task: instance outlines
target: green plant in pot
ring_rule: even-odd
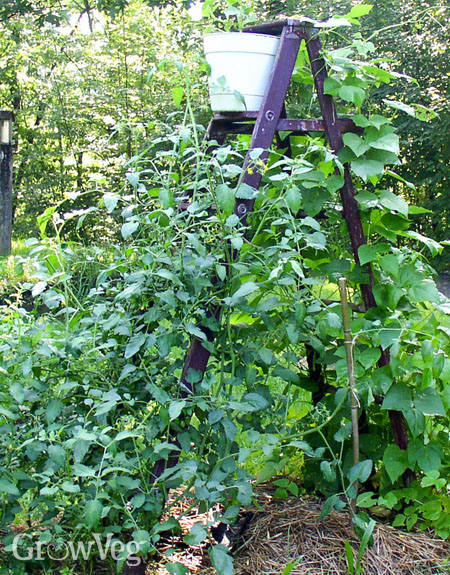
[[[251,6],[232,0],[225,3],[219,3],[215,0],[202,4],[202,12],[205,17],[212,20],[214,25],[207,27],[207,32],[204,37],[204,47],[206,59],[210,67],[210,76],[209,83],[210,87],[211,107],[214,112],[228,112],[259,111],[273,65],[279,42],[279,37],[262,34],[250,34],[243,32],[243,27],[255,21],[255,15]],[[226,6],[223,12],[226,19],[222,19],[215,14]],[[221,31],[212,31],[218,27]],[[238,31],[230,31],[233,27]]]

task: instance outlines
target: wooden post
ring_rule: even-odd
[[[12,127],[13,113],[8,111],[0,111],[0,256],[8,256],[11,252],[12,224],[12,194],[13,154]]]

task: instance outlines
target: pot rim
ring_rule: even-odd
[[[280,38],[281,37],[268,34],[254,33],[246,32],[226,31],[223,31],[219,32],[214,32],[208,33],[203,35],[204,38],[211,36],[228,35],[233,35],[246,36],[253,37],[253,36],[273,39],[274,40],[280,40]]]

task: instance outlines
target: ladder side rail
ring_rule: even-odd
[[[266,92],[256,119],[248,152],[244,161],[243,172],[240,182],[258,190],[262,177],[261,169],[254,169],[250,174],[248,168],[251,162],[250,153],[254,148],[260,148],[264,150],[259,158],[263,163],[268,158],[269,150],[272,145],[284,104],[301,41],[293,26],[287,24],[282,30],[280,42]],[[235,205],[234,212],[240,219],[245,226],[248,213],[252,211],[254,204],[254,199],[237,199]]]
[[[343,142],[337,119],[336,108],[332,97],[324,93],[324,84],[327,74],[325,62],[321,54],[321,44],[319,36],[315,35],[309,38],[305,38],[307,42],[307,48],[319,102],[322,113],[326,135],[333,150],[336,154],[343,146]],[[354,189],[349,166],[345,164],[344,185],[340,191],[344,212],[355,260],[359,264],[358,248],[367,243],[357,203],[354,196]],[[395,442],[402,449],[407,449],[409,443],[405,419],[401,411],[389,410],[389,416]],[[368,271],[371,284],[361,284],[361,290],[364,301],[367,308],[376,307],[376,303],[373,293],[373,277],[370,264],[364,266]],[[379,368],[390,364],[390,359],[388,350],[381,350],[382,354],[378,362]],[[410,484],[412,473],[406,473],[404,477],[405,484]]]
[[[320,39],[316,34],[307,39],[307,49],[315,84],[317,95],[323,118],[325,133],[332,149],[336,154],[343,146],[342,135],[339,127],[336,108],[332,96],[324,93],[324,82],[328,76],[324,59],[321,54],[321,44]],[[340,191],[344,215],[348,228],[350,240],[355,260],[359,265],[359,256],[358,251],[359,247],[367,243],[360,216],[357,202],[354,196],[354,189],[349,167],[347,163],[344,167],[344,185]],[[366,268],[371,283],[361,285],[362,295],[367,308],[375,307],[376,304],[372,289],[373,279],[370,264]]]
[[[268,87],[255,123],[249,149],[244,162],[244,174],[241,181],[257,189],[260,184],[262,176],[260,172],[255,170],[254,174],[249,174],[246,169],[249,164],[251,150],[257,147],[265,149],[260,159],[267,159],[269,149],[272,144],[282,110],[300,45],[300,39],[293,31],[292,26],[285,26],[282,31],[280,43],[275,60]],[[202,344],[200,339],[193,337],[186,356],[181,382],[192,394],[196,391],[186,378],[190,369],[194,369],[202,374],[206,371],[210,353]],[[254,200],[247,200],[237,199],[235,203],[235,212],[240,217],[245,216],[253,209]],[[220,316],[220,309],[207,310],[207,315],[214,316],[217,320]],[[213,333],[200,326],[207,336],[209,341],[213,341]],[[211,138],[215,136],[214,125],[211,121],[208,133]],[[241,205],[245,205],[245,212],[242,211]],[[241,219],[246,222],[245,217]]]

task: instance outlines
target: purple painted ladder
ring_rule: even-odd
[[[351,119],[338,119],[336,108],[332,97],[324,93],[324,82],[327,77],[326,65],[321,55],[321,43],[316,31],[312,26],[293,19],[286,19],[250,27],[244,30],[247,33],[261,33],[280,36],[280,41],[269,83],[259,112],[229,113],[215,113],[208,128],[208,138],[223,142],[227,134],[252,133],[249,149],[244,162],[244,172],[240,181],[258,190],[262,176],[261,171],[254,168],[250,171],[246,170],[250,161],[251,149],[258,148],[265,150],[258,158],[264,162],[267,158],[275,136],[280,131],[288,131],[294,134],[303,134],[313,131],[324,131],[332,149],[336,153],[343,147],[342,132],[359,131]],[[323,120],[286,119],[284,104],[301,41],[305,40]],[[344,184],[340,191],[344,217],[346,221],[355,261],[359,263],[358,248],[366,242],[362,223],[354,193],[353,183],[348,165],[345,165]],[[202,374],[206,371],[210,353],[202,344],[201,340],[193,337],[187,353],[181,380],[183,384],[184,394],[195,393],[195,388],[187,379],[188,370],[192,369]],[[408,441],[403,414],[397,411],[389,411],[395,442],[403,449],[407,449]],[[373,280],[370,264],[364,266],[369,278],[369,284],[361,285],[361,290],[364,303],[367,309],[376,306],[372,288]],[[253,209],[254,200],[249,199],[236,199],[234,212],[245,226],[247,222],[247,216]],[[157,463],[153,471],[155,481],[169,467],[175,465],[178,460],[178,452],[174,452],[167,462],[161,461]],[[379,363],[380,367],[389,364],[389,354],[383,350]],[[208,310],[210,316],[220,317],[220,309]],[[202,328],[210,342],[213,336],[209,330]]]

